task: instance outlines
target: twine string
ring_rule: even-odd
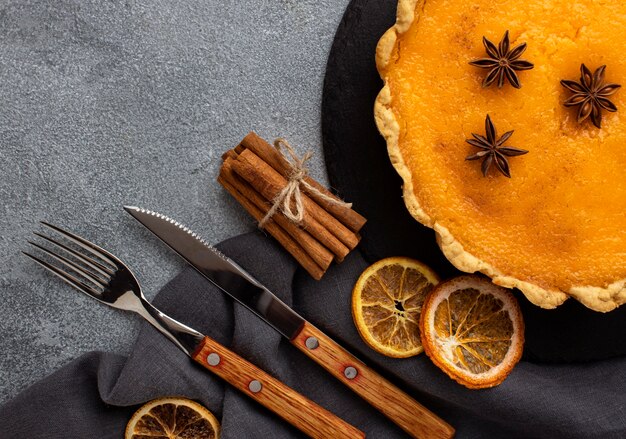
[[[300,159],[293,148],[284,138],[279,138],[274,141],[274,146],[289,164],[290,171],[287,177],[288,183],[276,196],[272,201],[272,206],[262,220],[260,221],[258,226],[262,229],[265,225],[279,210],[291,221],[301,225],[304,218],[305,208],[303,203],[301,186],[303,186],[309,193],[322,200],[328,203],[348,208],[352,208],[352,203],[348,203],[328,195],[322,192],[307,182],[308,170],[306,164],[312,156],[312,152],[308,151]]]

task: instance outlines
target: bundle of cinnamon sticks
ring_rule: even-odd
[[[312,190],[301,184],[303,213],[302,221],[298,223],[288,219],[280,209],[266,221],[263,228],[283,246],[314,279],[319,280],[333,261],[341,262],[351,250],[355,248],[360,240],[359,231],[367,220],[352,209],[324,198]],[[292,166],[282,153],[252,131],[233,149],[226,152],[223,156],[223,162],[217,181],[258,221],[262,221],[271,208],[276,197],[288,183],[292,172]],[[329,190],[308,176],[303,179],[311,186],[326,196],[338,200]]]

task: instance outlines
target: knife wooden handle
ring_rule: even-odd
[[[291,341],[297,348],[311,358],[399,426],[412,437],[423,439],[448,439],[454,436],[454,428],[360,361],[316,327],[306,322],[302,330]]]
[[[350,424],[305,397],[209,337],[205,337],[191,357],[207,369],[217,375],[309,436],[316,439],[341,439],[364,438],[365,434]]]

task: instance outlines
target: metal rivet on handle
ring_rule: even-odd
[[[318,341],[315,337],[311,336],[307,338],[305,342],[306,347],[311,350],[315,349],[319,346],[319,342]]]
[[[358,373],[357,369],[351,366],[347,366],[344,371],[344,375],[346,378],[351,380],[355,378],[358,374]]]
[[[248,387],[251,392],[256,393],[260,392],[262,388],[262,384],[258,380],[254,380],[250,382]]]
[[[210,353],[207,357],[207,363],[211,366],[216,366],[219,364],[221,360],[220,356],[216,353]]]

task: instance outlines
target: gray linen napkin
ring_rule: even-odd
[[[350,310],[351,289],[357,277],[367,264],[357,251],[340,265],[332,267],[321,282],[313,281],[270,239],[257,232],[232,239],[221,244],[220,249],[247,269],[312,322],[456,427],[458,438],[626,438],[626,358],[587,364],[565,365],[545,365],[521,362],[503,384],[493,389],[474,391],[463,388],[445,376],[423,355],[409,359],[392,359],[381,356],[366,347],[353,326]],[[194,364],[172,344],[148,325],[144,323],[129,359],[110,353],[94,352],[86,354],[29,388],[0,408],[0,437],[4,439],[97,438],[121,438],[127,421],[138,404],[164,395],[183,395],[203,403],[221,419],[224,439],[245,438],[295,438],[303,435],[268,411]],[[389,421],[362,401],[239,304],[234,304],[192,269],[186,269],[166,286],[153,302],[164,311],[216,339],[302,393],[361,429],[371,438],[402,438],[406,436]]]

